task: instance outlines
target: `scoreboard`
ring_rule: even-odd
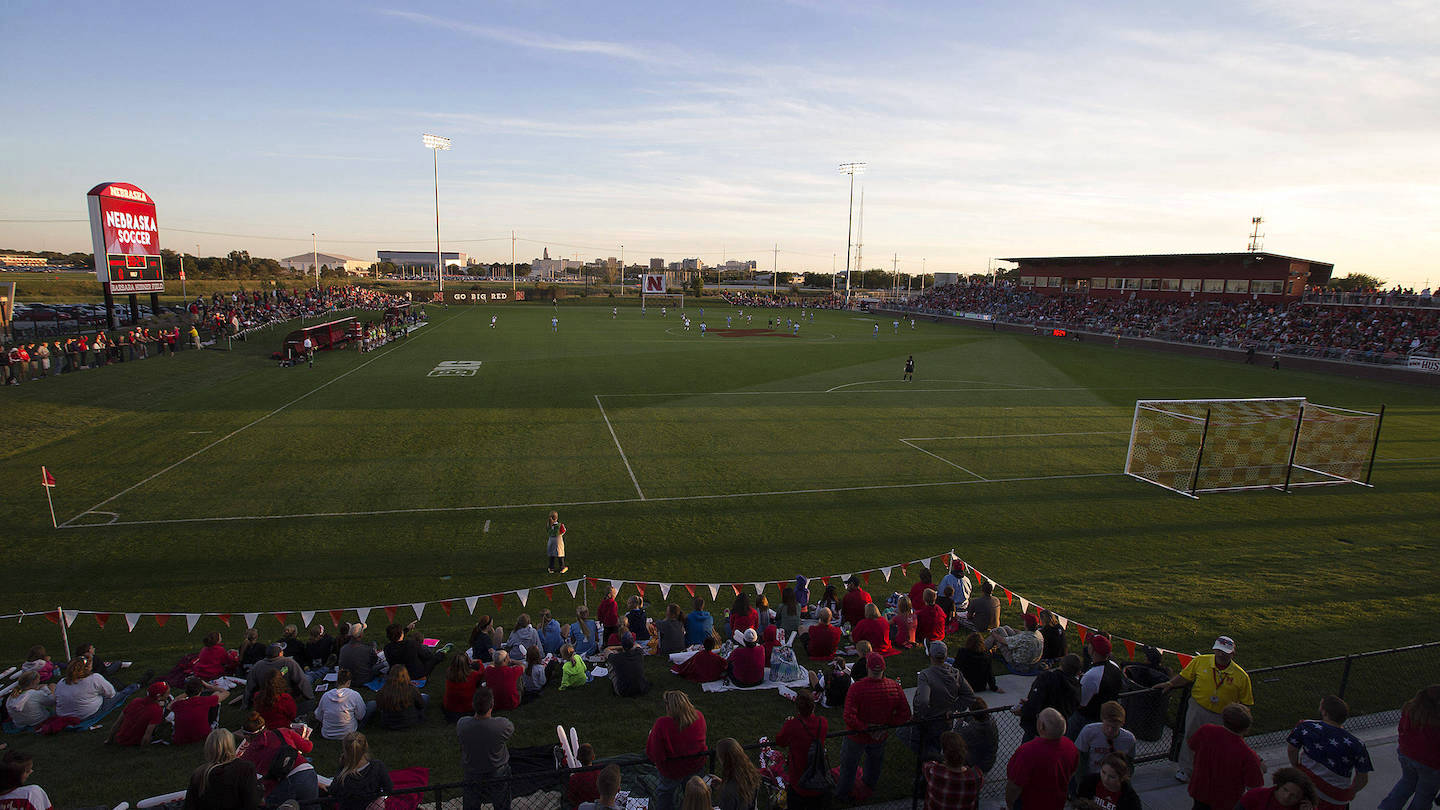
[[[109,286],[109,292],[123,294],[164,292],[164,286],[154,202],[144,191],[130,184],[110,182],[97,185],[87,195],[98,281]]]

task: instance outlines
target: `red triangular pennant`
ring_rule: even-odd
[[[451,600],[441,600],[440,604],[447,616],[451,615],[452,604]]]
[[[908,563],[901,563],[900,565],[902,572],[902,576],[908,576]]]
[[[587,582],[590,587],[598,587],[598,580],[593,577],[587,577]]]
[[[684,586],[692,598],[695,596],[695,584],[685,584]]]
[[[823,584],[827,586],[829,585],[829,576],[822,576],[821,579]]]
[[[632,584],[634,584],[641,597],[644,598],[645,594],[645,583],[636,582]]]
[[[1127,652],[1129,658],[1133,660],[1135,659],[1136,649],[1136,642],[1128,639],[1122,639],[1122,642]]]
[[[386,606],[384,609],[388,622],[394,623],[396,615],[398,610],[398,606]]]
[[[504,593],[491,594],[491,598],[497,610],[501,609],[503,606]]]
[[[288,618],[288,612],[277,612],[272,615],[277,619],[278,623],[283,626]]]
[[[164,627],[170,618],[169,614],[156,614],[154,616],[156,623],[159,627]]]
[[[1180,653],[1176,653],[1177,659],[1180,661],[1182,668],[1188,665],[1193,658],[1193,656],[1188,655]]]
[[[941,559],[942,563],[942,568],[948,571],[950,567],[951,555],[948,553],[942,555]]]
[[[100,629],[104,629],[110,615],[109,613],[95,613],[94,616]]]
[[[327,611],[332,620],[332,626],[338,627],[341,621],[343,614],[343,610],[332,610]]]
[[[864,584],[869,584],[870,576],[870,571],[864,571],[866,572],[861,572],[861,576]]]
[[[732,584],[731,586],[736,596],[740,595],[741,591],[741,586],[738,584]]]
[[[974,575],[976,580],[977,586],[983,585],[983,577],[981,573],[978,569],[972,568],[971,571]]]
[[[783,582],[775,582],[777,590],[781,591],[782,595],[785,589],[791,586],[791,583],[787,581]]]
[[[52,623],[59,624],[59,610],[55,611],[50,611],[43,614],[46,619]]]
[[[1090,632],[1089,628],[1083,625],[1076,623],[1077,631],[1083,646],[1086,641]]]
[[[217,614],[217,618],[229,628],[230,625],[231,614],[227,613],[223,613],[221,614]]]
[[[1013,596],[1012,592],[1007,589],[1002,588],[1005,594],[1007,601],[1007,605],[1013,605]]]

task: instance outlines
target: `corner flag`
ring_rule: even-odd
[[[51,498],[51,488],[56,487],[56,481],[54,477],[45,466],[42,466],[42,485],[45,489],[47,501],[52,519],[52,527],[58,528],[53,507],[53,502]]]
[[[42,466],[42,485],[46,487],[52,487],[56,486],[56,480],[53,475],[48,470],[45,466]]]

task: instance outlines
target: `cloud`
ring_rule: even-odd
[[[599,40],[570,39],[547,35],[541,35],[510,28],[474,24],[408,11],[387,9],[380,12],[385,15],[522,48],[571,53],[598,55],[648,64],[664,64],[667,60],[656,54],[621,43]]]

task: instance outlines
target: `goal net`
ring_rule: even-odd
[[[1350,483],[1368,485],[1383,409],[1376,413],[1322,405],[1298,398],[1205,400],[1141,400],[1136,403],[1125,473],[1191,497],[1203,492],[1305,486]]]

